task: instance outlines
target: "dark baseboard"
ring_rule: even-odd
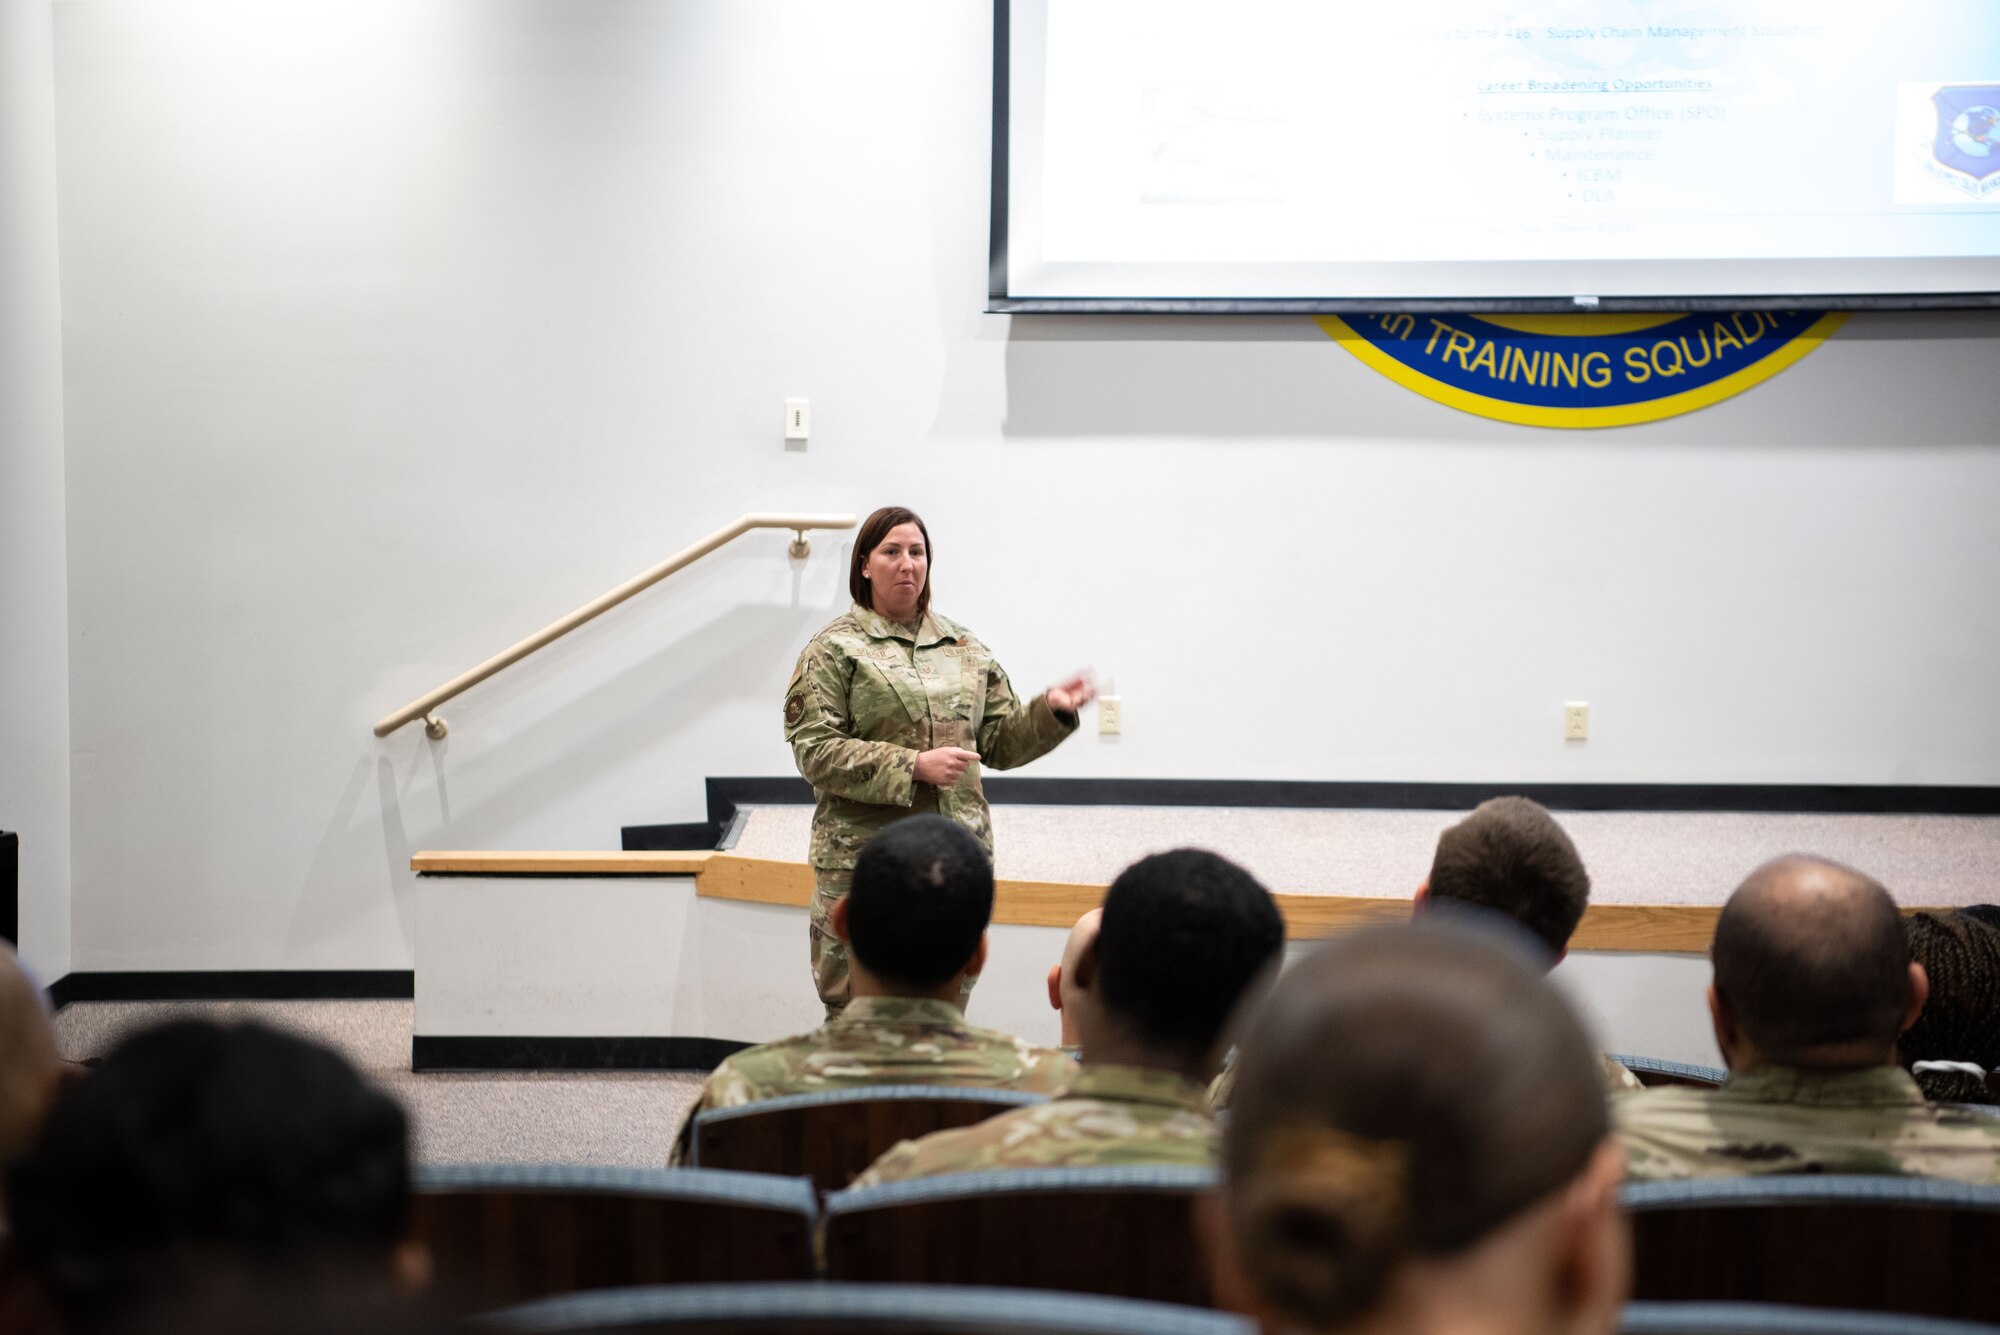
[[[708,821],[720,831],[727,828],[741,805],[813,804],[815,800],[813,789],[802,777],[710,777],[705,782]]]
[[[982,786],[994,804],[1354,809],[1469,810],[1490,797],[1519,794],[1557,811],[1787,814],[2000,815],[2000,786],[1752,784],[1323,782],[1319,781],[987,777]],[[711,777],[706,781],[707,823],[623,827],[625,849],[713,848],[741,805],[812,804],[812,787],[797,777]]]
[[[406,1000],[414,998],[414,975],[412,970],[208,970],[204,971],[112,971],[71,973],[48,988],[48,995],[55,1010],[77,1002],[146,1002],[223,1000]]]
[[[721,828],[709,822],[688,823],[621,827],[621,848],[626,851],[674,851],[715,849],[721,836]]]
[[[1198,806],[1355,809],[1468,810],[1493,797],[1517,794],[1559,811],[1794,813],[1799,814],[1885,814],[2000,815],[2000,787],[1879,785],[1581,783],[1463,783],[995,778],[984,781],[989,798],[996,803],[1059,805]]]
[[[535,1070],[711,1071],[725,1058],[751,1045],[740,1041],[692,1037],[419,1036],[411,1038],[411,1069],[416,1072]]]

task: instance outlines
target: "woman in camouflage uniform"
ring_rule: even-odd
[[[801,773],[814,787],[817,799],[809,856],[816,876],[809,923],[812,969],[819,994],[831,1014],[845,1006],[850,992],[845,947],[830,931],[831,906],[847,892],[858,851],[876,831],[908,815],[934,811],[962,825],[992,853],[989,809],[978,779],[981,764],[1006,770],[1044,755],[1077,728],[1077,710],[1095,695],[1089,682],[1078,676],[1023,704],[987,648],[964,628],[930,610],[929,539],[921,518],[903,507],[885,507],[868,516],[857,537],[849,574],[854,607],[816,634],[802,652],[785,694],[785,733]]]

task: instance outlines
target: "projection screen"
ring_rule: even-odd
[[[1421,0],[1411,4],[1284,0],[996,0],[991,310],[1522,310],[2000,305],[2000,5],[1991,0],[1582,0]]]

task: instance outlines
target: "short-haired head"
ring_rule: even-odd
[[[1280,957],[1284,938],[1284,923],[1269,892],[1246,870],[1215,853],[1196,849],[1181,849],[1144,857],[1124,870],[1108,889],[1094,947],[1098,988],[1104,1009],[1149,1044],[1181,1054],[1189,1066],[1199,1066],[1209,1058],[1232,1013],[1251,986]]]
[[[75,1321],[88,1325],[92,1311],[130,1302],[184,1277],[190,1259],[272,1266],[353,1263],[387,1275],[405,1231],[410,1179],[406,1116],[397,1103],[364,1080],[344,1058],[317,1043],[258,1024],[181,1020],[144,1030],[120,1042],[88,1077],[66,1090],[29,1152],[7,1168],[6,1187],[12,1250]]]
[[[1226,1141],[1226,1205],[1236,1261],[1264,1306],[1301,1330],[1345,1325],[1373,1308],[1405,1261],[1454,1257],[1579,1177],[1608,1139],[1609,1123],[1597,1062],[1581,1025],[1531,960],[1504,937],[1482,932],[1469,920],[1419,922],[1358,932],[1299,960],[1280,978],[1239,1037],[1236,1083]]]
[[[967,968],[991,919],[995,884],[990,862],[975,838],[945,817],[927,814],[899,820],[872,837],[858,856],[845,909],[849,948],[862,965],[882,981],[914,989],[938,988]]]
[[[1433,901],[1465,904],[1497,912],[1515,920],[1545,943],[1553,956],[1563,953],[1587,905],[1591,882],[1571,838],[1542,806],[1521,796],[1503,796],[1486,801],[1440,836],[1427,884]]]
[[[1880,883],[1849,866],[1809,855],[1787,855],[1760,866],[1732,894],[1719,915],[1711,949],[1717,1002],[1764,1059],[1812,1066],[1823,1051],[1892,1045],[1905,1022],[1911,1001],[1910,946],[1896,904]]]
[[[873,592],[864,574],[869,555],[879,546],[893,529],[904,524],[914,524],[922,534],[926,552],[926,577],[915,606],[918,619],[927,613],[931,597],[931,585],[927,567],[934,554],[926,524],[913,510],[898,505],[878,508],[865,519],[858,530],[850,558],[850,594],[856,605],[873,608]]]

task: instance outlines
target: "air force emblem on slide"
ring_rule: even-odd
[[[1930,174],[1975,198],[1983,199],[2000,189],[2000,85],[1961,85],[1941,87],[1933,96],[1937,119]]]

